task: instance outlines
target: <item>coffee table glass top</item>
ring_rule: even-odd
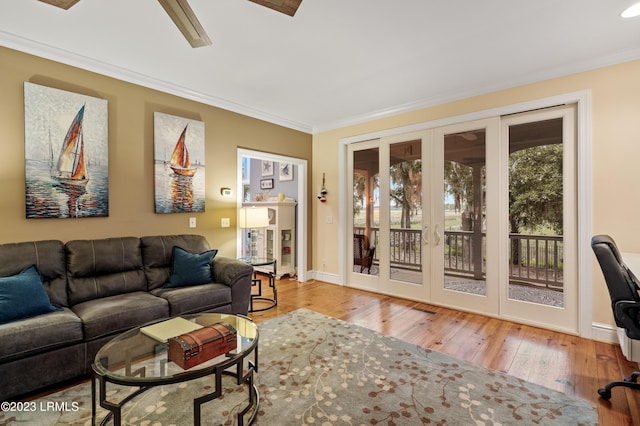
[[[126,383],[133,382],[138,383],[171,382],[192,376],[197,377],[208,374],[215,368],[223,364],[232,364],[235,359],[251,352],[258,343],[258,330],[256,324],[246,317],[227,314],[205,313],[206,314],[184,315],[180,317],[204,326],[210,325],[220,322],[229,324],[236,329],[238,345],[236,350],[185,370],[172,362],[168,361],[167,343],[158,341],[146,335],[140,331],[141,327],[134,328],[116,337],[101,348],[96,355],[94,362],[94,369],[97,374],[107,376],[112,381]]]

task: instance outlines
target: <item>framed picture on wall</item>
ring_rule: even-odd
[[[26,82],[24,86],[25,140],[26,218],[60,218],[109,217],[108,170],[108,113],[107,100]]]
[[[274,179],[264,179],[260,180],[260,188],[264,190],[265,189],[273,189],[274,185]]]
[[[291,163],[279,163],[279,180],[282,181],[289,181],[293,180],[293,164]]]
[[[154,170],[155,192],[155,213],[205,212],[205,133],[204,122],[166,114],[155,111],[154,116]]]
[[[261,165],[261,176],[265,177],[266,176],[273,176],[274,173],[273,162],[274,161],[262,160]]]

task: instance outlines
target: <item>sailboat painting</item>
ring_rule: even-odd
[[[25,124],[26,218],[71,218],[108,216],[108,113],[106,100],[26,82],[24,86],[25,102]]]
[[[197,168],[191,166],[190,156],[185,143],[186,134],[188,127],[188,123],[184,128],[173,150],[170,163],[170,167],[175,174],[188,177],[193,177]]]
[[[155,213],[205,212],[205,179],[204,126],[203,122],[170,115],[158,112],[154,112],[154,151],[155,195]]]
[[[85,159],[83,124],[85,106],[84,104],[79,110],[69,128],[62,144],[55,169],[53,170],[52,177],[63,184],[82,187],[86,186],[89,180]]]

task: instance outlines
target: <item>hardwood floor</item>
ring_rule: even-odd
[[[638,365],[625,359],[618,346],[501,320],[353,289],[317,281],[302,283],[284,278],[277,283],[279,306],[267,311],[254,313],[249,315],[258,323],[299,308],[305,308],[375,330],[491,369],[498,370],[534,383],[591,401],[598,407],[600,425],[640,424],[640,392],[622,388],[614,388],[610,402],[600,399],[596,390],[610,381],[626,377],[638,369]]]
[[[618,380],[638,370],[638,365],[625,359],[618,346],[483,316],[315,281],[300,283],[285,277],[277,282],[278,306],[269,310],[250,314],[251,319],[258,323],[300,308],[305,308],[375,330],[491,369],[498,370],[537,384],[591,401],[598,408],[599,425],[640,425],[640,392],[623,388],[614,388],[610,402],[600,399],[596,390],[612,380]],[[32,399],[77,384],[76,381],[28,398]],[[272,296],[269,286],[263,284],[263,295]],[[259,301],[254,308],[260,308]]]

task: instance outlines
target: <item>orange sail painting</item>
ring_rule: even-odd
[[[53,178],[64,184],[76,186],[85,186],[89,180],[86,165],[84,146],[84,139],[82,126],[85,106],[83,105],[78,112],[71,124],[63,141],[58,159],[57,166],[52,174]]]
[[[204,122],[157,112],[154,112],[154,172],[155,194],[155,213],[166,213],[205,212],[205,163]]]
[[[104,217],[109,216],[108,117],[108,104],[106,100],[26,82],[24,86],[25,112],[25,202],[26,218],[71,218]]]
[[[171,158],[170,166],[174,173],[183,176],[191,177],[196,173],[196,168],[192,167],[188,150],[185,143],[185,139],[188,126],[187,124],[182,132],[173,151]]]

